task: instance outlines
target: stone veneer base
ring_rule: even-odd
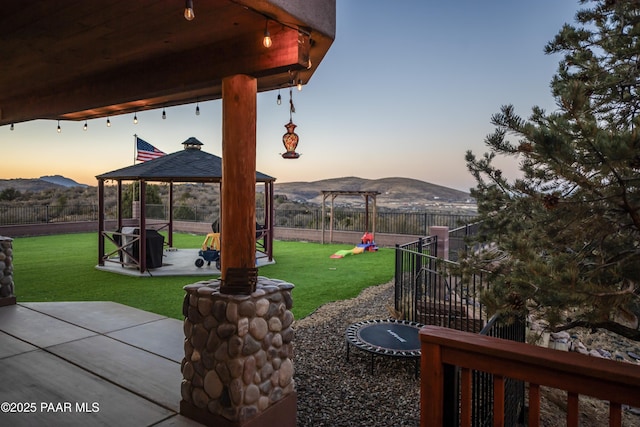
[[[227,419],[220,415],[213,414],[205,409],[201,409],[184,400],[180,401],[180,414],[207,426],[214,427],[296,427],[297,403],[297,395],[295,391],[287,395],[264,411],[252,418],[243,422],[239,421],[235,422]]]
[[[0,307],[4,306],[15,305],[17,301],[16,302],[16,297],[6,297],[4,298],[0,298]]]

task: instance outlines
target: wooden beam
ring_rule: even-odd
[[[252,33],[244,37],[213,44],[140,62],[118,66],[114,69],[30,93],[22,93],[17,97],[3,100],[0,93],[0,105],[3,109],[2,123],[17,122],[33,118],[81,120],[192,102],[220,98],[222,80],[225,76],[244,74],[259,78],[280,75],[275,84],[284,85],[290,82],[289,70],[302,70],[306,67],[309,50],[309,36],[288,28],[278,32],[271,49],[262,47],[262,33]]]
[[[256,151],[257,82],[255,78],[245,75],[237,75],[223,79],[222,84],[223,105],[222,110],[223,117],[222,158],[222,179],[221,202],[222,207],[221,226],[221,293],[229,293],[248,294],[252,293],[251,272],[255,271],[255,244],[256,222],[255,197]],[[243,272],[248,273],[242,281]],[[232,278],[231,271],[235,272]]]

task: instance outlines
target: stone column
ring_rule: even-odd
[[[291,291],[294,286],[289,283],[259,276],[255,291],[248,295],[220,293],[220,280],[204,281],[185,286],[186,294],[183,307],[185,342],[185,355],[181,367],[183,375],[181,395],[180,413],[199,422],[210,426],[275,427],[296,427],[296,398],[292,357],[293,351],[292,341],[294,336]]]
[[[0,236],[0,306],[3,306],[16,304],[16,298],[14,294],[13,267],[13,255],[12,238]]]

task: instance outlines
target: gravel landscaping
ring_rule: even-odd
[[[373,376],[371,372],[370,354],[352,347],[348,362],[346,358],[345,329],[351,324],[363,320],[390,318],[387,306],[393,306],[393,283],[367,288],[356,298],[323,305],[316,312],[294,323],[295,333],[294,357],[298,407],[297,420],[298,427],[342,426],[395,427],[419,425],[420,413],[420,391],[419,380],[414,377],[414,361],[375,356]]]

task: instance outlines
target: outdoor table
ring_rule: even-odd
[[[419,331],[423,324],[404,320],[390,319],[378,319],[358,322],[349,326],[346,331],[347,362],[349,358],[349,351],[350,345],[371,354],[371,371],[373,375],[374,365],[374,356],[378,355],[397,358],[405,358],[414,359],[416,378],[418,370],[418,363],[421,353],[420,348]]]

